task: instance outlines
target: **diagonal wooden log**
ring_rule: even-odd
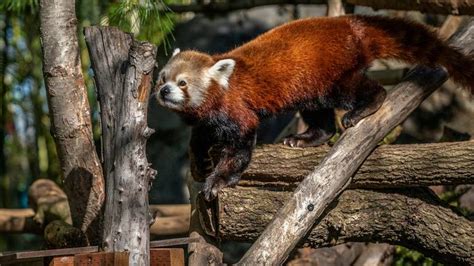
[[[474,265],[474,222],[467,219],[442,202],[428,188],[404,188],[402,189],[387,189],[369,190],[357,189],[344,191],[336,201],[332,202],[301,244],[317,248],[337,245],[348,242],[380,242],[401,245],[417,250],[437,261],[449,264]],[[215,225],[207,227],[207,231],[214,233],[220,240],[228,240],[249,242],[254,241],[270,221],[272,217],[291,196],[291,192],[281,191],[259,187],[238,187],[230,189],[225,189],[220,193],[215,210],[207,220],[215,221]],[[206,215],[209,213],[204,211],[200,214]],[[279,237],[284,237],[283,232]]]
[[[102,123],[103,141],[104,172],[106,179],[106,196],[104,220],[103,248],[107,251],[119,252],[126,251],[130,252],[129,261],[131,265],[149,265],[150,261],[149,252],[149,226],[152,220],[148,204],[148,193],[150,184],[157,172],[150,167],[146,157],[146,140],[154,131],[147,127],[147,113],[148,101],[151,89],[152,73],[155,67],[156,47],[149,43],[136,41],[130,35],[111,27],[90,27],[85,29],[85,35],[93,66],[100,103]]]
[[[317,220],[332,202],[350,184],[351,178],[360,166],[376,146],[395,126],[399,124],[429,95],[447,80],[447,74],[442,68],[432,69],[420,66],[410,71],[405,80],[389,92],[383,105],[376,113],[359,122],[356,126],[345,131],[341,137],[318,166],[301,183],[292,196],[274,217],[272,221],[244,256],[239,263],[243,265],[282,264],[297,244],[309,231]],[[474,48],[474,19],[471,19],[461,30],[454,35],[452,44],[461,48],[467,53],[471,53]]]

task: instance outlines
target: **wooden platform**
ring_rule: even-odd
[[[94,266],[109,265],[128,266],[129,252],[100,252],[97,246],[59,249],[31,251],[13,252],[8,252],[0,253],[0,265],[15,265],[38,266],[44,265],[55,266],[65,266],[88,265]],[[150,242],[150,265],[169,266],[179,266],[184,265],[184,249],[180,248],[167,248],[165,247],[185,245],[197,241],[196,239],[188,238],[177,238]]]

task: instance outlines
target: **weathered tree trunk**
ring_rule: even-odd
[[[101,208],[105,197],[103,175],[101,165],[93,141],[90,111],[86,88],[81,70],[81,64],[77,36],[77,20],[75,14],[75,0],[40,0],[40,27],[43,57],[43,70],[47,91],[50,114],[52,122],[52,132],[57,148],[61,166],[65,190],[68,197],[74,226],[79,228],[86,233],[91,243],[97,242],[100,237],[99,229]]]
[[[469,184],[474,183],[474,141],[402,145],[383,145],[374,150],[357,171],[349,187],[354,188],[385,188]],[[239,182],[239,186],[263,186],[267,188],[274,187],[278,189],[292,189],[309,174],[314,170],[314,166],[319,164],[330,149],[327,145],[313,148],[296,149],[281,145],[265,145],[254,150],[252,161]]]
[[[155,170],[151,169],[146,157],[145,151],[147,139],[154,131],[147,127],[147,109],[151,86],[152,74],[155,64],[156,48],[149,43],[136,41],[129,35],[122,32],[115,28],[104,28],[90,27],[85,30],[86,39],[95,73],[95,77],[101,108],[105,173],[107,184],[107,195],[105,204],[103,246],[106,251],[130,251],[129,261],[131,265],[149,265],[149,227],[152,222],[148,204],[148,197],[149,185],[156,174]]]
[[[434,194],[427,189],[418,188],[394,190],[387,189],[379,190],[346,190],[337,200],[330,204],[316,225],[312,227],[304,242],[305,246],[318,247],[331,246],[347,242],[382,242],[401,245],[418,250],[438,261],[450,264],[457,263],[471,266],[474,262],[474,223],[457,214],[449,207],[440,202]],[[280,191],[271,189],[267,190],[260,187],[238,187],[233,189],[224,189],[218,196],[216,211],[203,219],[216,222],[205,229],[209,232],[214,233],[219,239],[251,242],[257,238],[278,211],[291,196],[290,192]],[[285,237],[285,232],[279,232],[279,237]],[[202,214],[207,215],[206,210],[200,210]]]
[[[318,166],[302,181],[289,200],[274,217],[272,221],[239,263],[251,265],[262,264],[282,264],[297,244],[307,233],[333,200],[350,184],[351,178],[359,167],[385,135],[408,116],[427,96],[446,81],[447,75],[445,71],[440,68],[436,69],[430,69],[420,66],[409,73],[405,81],[389,92],[384,103],[376,113],[364,119],[355,126],[346,130],[341,137]],[[469,22],[455,37],[455,44],[460,47],[464,47],[465,53],[470,53],[474,48],[474,19]]]

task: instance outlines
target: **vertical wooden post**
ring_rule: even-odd
[[[155,65],[156,48],[149,43],[136,41],[128,34],[122,32],[115,28],[105,28],[91,27],[85,29],[86,40],[89,50],[94,71],[101,109],[103,141],[103,155],[106,180],[106,200],[104,218],[103,250],[117,252],[128,251],[130,265],[149,265],[149,227],[151,220],[148,203],[148,193],[150,184],[156,173],[150,166],[147,160],[145,151],[147,139],[154,131],[147,127],[147,113],[148,101],[151,88],[152,73]]]

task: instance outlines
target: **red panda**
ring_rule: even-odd
[[[438,38],[436,34],[423,25],[402,19],[377,16],[354,16],[328,18],[314,18],[299,20],[274,28],[251,41],[224,54],[210,55],[195,51],[176,51],[160,73],[156,88],[157,98],[160,104],[175,111],[193,126],[191,141],[191,151],[195,156],[194,166],[200,175],[206,172],[209,147],[219,146],[218,161],[206,179],[204,190],[206,199],[211,200],[222,187],[236,185],[249,163],[254,145],[255,133],[261,119],[289,110],[299,110],[308,126],[307,132],[287,137],[284,143],[293,147],[317,146],[327,141],[335,134],[334,108],[342,108],[348,111],[341,120],[344,127],[351,127],[367,116],[377,111],[385,99],[386,93],[382,86],[365,75],[365,71],[374,59],[392,58],[415,64],[422,64],[430,66],[444,66],[454,81],[474,91],[474,55],[465,55]]]

